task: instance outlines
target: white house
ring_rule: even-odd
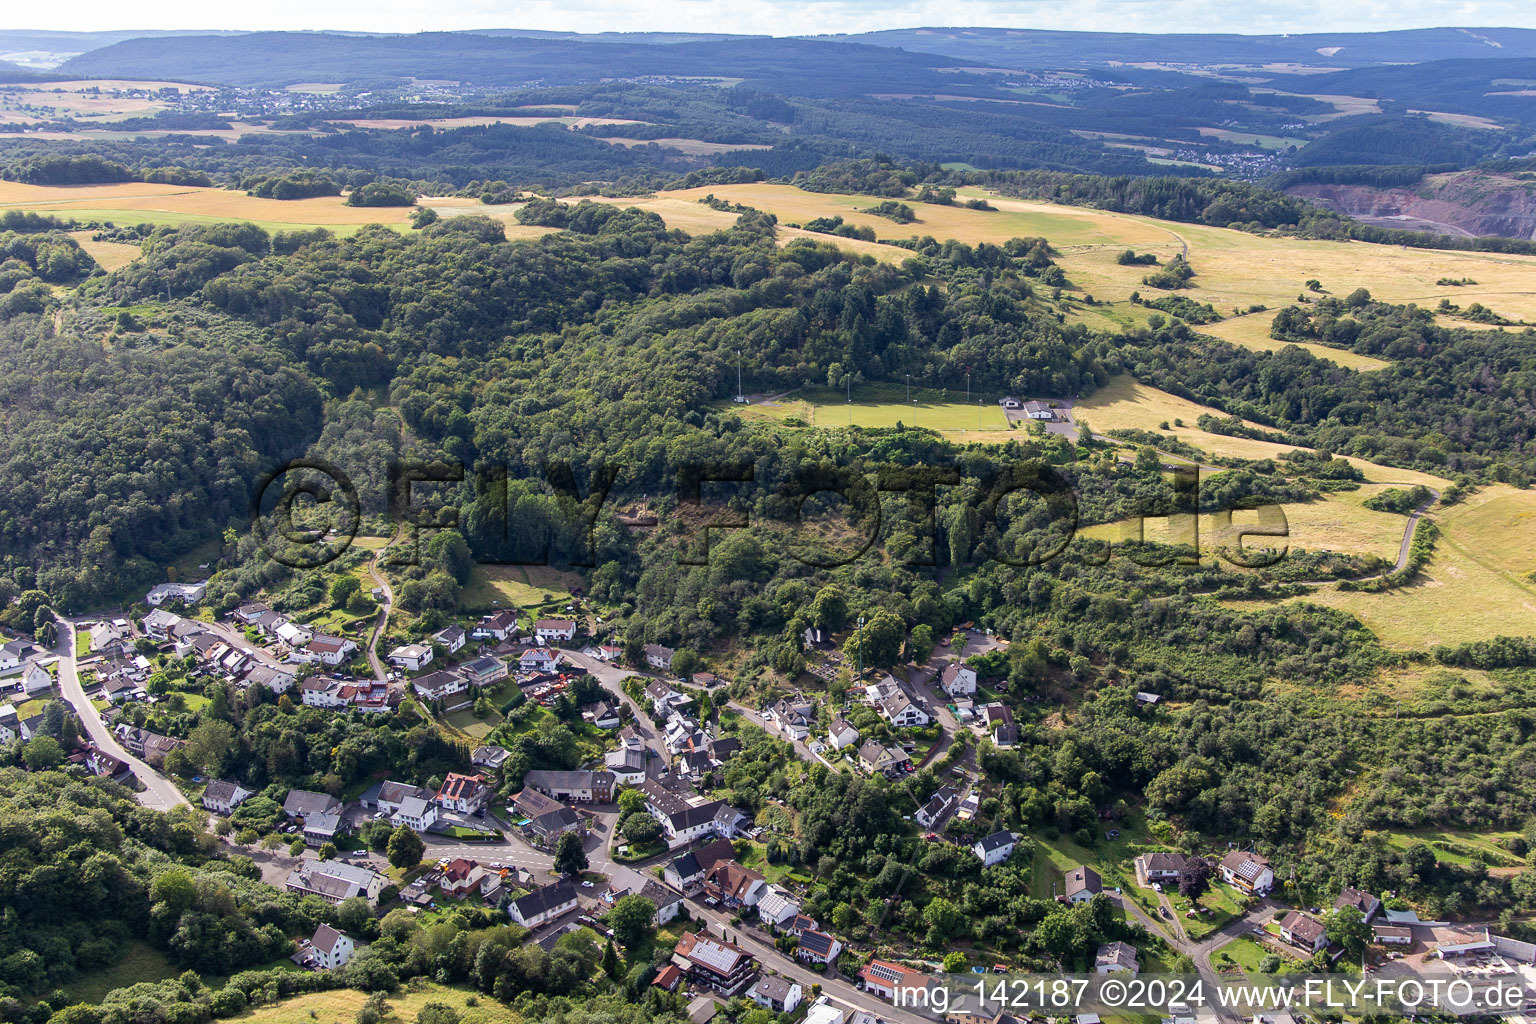
[[[418,833],[425,833],[438,819],[438,805],[430,798],[414,795],[403,798],[389,818],[390,823],[396,827],[404,826]]]
[[[280,641],[294,648],[300,647],[309,642],[314,634],[308,627],[290,621],[281,623],[275,627],[274,633]]]
[[[1096,895],[1103,891],[1102,877],[1093,869],[1084,865],[1080,865],[1065,873],[1064,895],[1069,902],[1076,903],[1088,902]]]
[[[558,641],[568,642],[574,638],[576,627],[575,621],[563,619],[540,619],[535,622],[534,633],[543,644]]]
[[[158,607],[167,601],[195,604],[201,601],[206,593],[207,582],[191,583],[165,583],[154,586],[146,595],[146,603],[153,607]]]
[[[657,644],[645,644],[643,650],[645,661],[650,667],[665,671],[670,670],[675,652],[672,648]]]
[[[0,671],[10,671],[20,666],[30,655],[33,648],[32,644],[23,640],[13,640],[0,645]]]
[[[768,975],[762,975],[747,991],[747,996],[760,1006],[780,1014],[791,1014],[797,1009],[803,999],[803,992],[799,982],[791,978]]]
[[[1322,922],[1297,910],[1292,910],[1280,921],[1280,934],[1282,939],[1309,952],[1315,952],[1327,946],[1326,929]]]
[[[977,677],[975,671],[959,662],[952,662],[941,672],[941,684],[944,691],[951,697],[973,695],[977,689]]]
[[[480,640],[505,640],[510,633],[517,628],[517,617],[514,611],[504,610],[484,618],[471,629],[470,634],[473,638]]]
[[[960,795],[953,787],[945,786],[931,794],[930,798],[914,815],[914,820],[923,828],[932,828],[954,807]]]
[[[413,643],[397,647],[388,654],[387,659],[394,666],[410,671],[418,671],[433,661],[434,653],[433,648],[427,644]]]
[[[759,899],[757,905],[760,920],[765,921],[777,928],[799,915],[799,905],[783,891],[770,886]]]
[[[1005,862],[1011,855],[1016,845],[1016,837],[1009,831],[1000,831],[984,837],[972,845],[973,852],[982,862],[984,866],[990,866]]]
[[[311,951],[318,966],[325,970],[334,970],[345,964],[351,957],[355,949],[355,944],[350,937],[329,925],[321,924],[310,941]]]
[[[464,678],[456,674],[445,671],[435,671],[412,680],[412,687],[419,696],[430,701],[442,701],[447,705],[467,703],[468,699],[461,696],[467,691],[467,684]]]
[[[300,895],[316,895],[334,905],[354,896],[361,896],[371,903],[376,901],[386,882],[385,876],[365,867],[338,860],[322,861],[305,859],[290,875],[286,884],[289,890]]]
[[[536,928],[573,910],[578,906],[577,888],[566,879],[536,890],[510,902],[507,909],[509,918],[514,922],[530,929]]]
[[[519,656],[519,670],[525,672],[554,672],[558,663],[557,657],[552,650],[546,647],[535,647],[525,651]]]
[[[38,693],[49,690],[53,685],[54,681],[52,675],[43,667],[34,661],[28,664],[21,676],[21,688],[24,695],[30,697]]]
[[[1274,875],[1270,862],[1265,858],[1250,851],[1234,850],[1223,856],[1219,868],[1223,881],[1249,892],[1266,893],[1274,887]]]
[[[828,732],[830,746],[835,750],[839,750],[856,745],[861,737],[858,730],[842,718],[834,718]]]
[[[436,803],[446,810],[454,811],[463,814],[470,814],[484,809],[492,792],[482,776],[457,773],[449,773],[436,796]]]
[[[214,780],[207,785],[201,799],[201,803],[204,808],[215,813],[227,815],[254,794],[236,782],[224,780]]]
[[[315,635],[304,647],[293,652],[290,659],[320,663],[330,667],[340,666],[358,652],[358,645],[350,639],[333,637],[324,635]]]
[[[467,638],[467,633],[461,626],[453,625],[440,630],[432,635],[432,639],[443,646],[449,655],[456,653],[465,645]]]

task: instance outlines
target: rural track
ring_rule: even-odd
[[[377,567],[380,554],[398,541],[403,530],[401,525],[387,544],[373,552],[369,562],[369,575],[383,591],[384,599],[381,605],[374,629],[370,636],[367,652],[367,657],[376,679],[380,681],[386,680],[388,674],[378,656],[377,646],[387,627],[389,617],[394,604],[394,594],[386,577],[379,572]]]

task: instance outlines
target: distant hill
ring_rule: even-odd
[[[1096,65],[1116,62],[1206,65],[1225,63],[1259,65],[1272,63],[1341,68],[1462,58],[1536,57],[1536,30],[1511,28],[1441,28],[1362,33],[1325,33],[1274,35],[1202,34],[1150,34],[990,28],[920,28],[815,37],[938,53],[1013,68]]]
[[[850,91],[889,88],[894,81],[939,91],[954,84],[954,76],[938,74],[934,69],[953,62],[944,56],[903,52],[880,46],[789,38],[729,38],[664,44],[613,37],[616,41],[594,42],[585,37],[455,33],[357,37],[338,34],[271,32],[233,38],[212,36],[130,39],[74,57],[58,69],[61,74],[100,77],[146,77],[246,85],[280,85],[303,81],[343,81],[387,77],[444,79],[510,87],[573,84],[613,77],[712,76],[753,79],[768,83],[791,78],[808,94],[836,95]]]

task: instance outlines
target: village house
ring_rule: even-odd
[[[1280,934],[1282,939],[1309,952],[1315,952],[1326,947],[1328,943],[1325,927],[1321,921],[1297,910],[1293,910],[1286,914],[1280,923]]]
[[[673,859],[663,868],[663,879],[668,885],[689,895],[695,894],[702,889],[705,877],[718,862],[733,859],[735,855],[734,847],[729,839],[719,838]]]
[[[404,798],[390,814],[389,823],[397,828],[403,826],[419,834],[427,832],[438,820],[439,807],[428,791],[424,791],[429,795],[412,795]]]
[[[201,602],[206,593],[207,583],[204,581],[191,583],[163,583],[157,585],[147,592],[145,600],[148,605],[156,608],[165,603],[180,603],[191,605]]]
[[[364,897],[371,905],[376,901],[386,882],[385,876],[366,867],[338,860],[323,861],[305,860],[289,875],[286,885],[289,891],[302,895],[315,895],[334,905],[354,896]]]
[[[161,643],[168,639],[172,628],[183,621],[182,617],[171,612],[161,609],[154,609],[141,620],[141,625],[146,636],[151,639]],[[0,667],[3,667],[4,654],[0,652]]]
[[[870,739],[861,745],[858,752],[859,763],[867,772],[893,775],[903,772],[910,763],[910,757],[901,748],[884,746]]]
[[[758,899],[757,905],[759,920],[776,928],[781,928],[799,915],[799,904],[781,889],[769,885]]]
[[[1102,878],[1095,870],[1084,865],[1079,865],[1065,873],[1064,895],[1069,902],[1076,903],[1088,902],[1096,895],[1103,891]]]
[[[768,890],[764,876],[745,867],[734,860],[717,862],[714,867],[705,877],[703,891],[721,902],[726,908],[755,907]]]
[[[815,723],[816,713],[812,704],[781,700],[762,711],[763,720],[774,730],[792,741],[803,741],[807,739]]]
[[[280,695],[289,691],[295,685],[296,676],[292,673],[264,664],[257,664],[249,667],[241,678],[242,685],[247,687],[258,685],[264,686],[274,694]]]
[[[757,965],[749,953],[739,947],[690,932],[685,932],[675,947],[673,962],[686,973],[696,987],[709,989],[728,999],[743,994],[757,976]]]
[[[676,919],[680,914],[684,900],[683,893],[652,879],[648,879],[636,894],[650,901],[655,909],[652,920],[653,926],[662,927]]]
[[[514,922],[530,929],[535,929],[576,909],[578,905],[578,888],[568,880],[562,880],[533,891],[510,902],[507,908],[508,917]]]
[[[814,928],[805,928],[797,932],[798,942],[795,952],[798,959],[826,964],[835,963],[843,948],[841,943],[831,935]]]
[[[517,627],[517,617],[515,611],[503,610],[484,618],[471,629],[471,636],[475,639],[504,641]]]
[[[510,752],[503,747],[491,745],[485,745],[474,748],[471,755],[471,765],[497,771],[510,756]]]
[[[1139,855],[1134,861],[1135,871],[1139,885],[1149,887],[1154,883],[1164,884],[1177,883],[1191,857],[1179,853],[1156,852]]]
[[[958,801],[958,792],[952,787],[944,786],[932,794],[929,799],[914,815],[914,820],[923,828],[932,828],[948,814]]]
[[[171,751],[186,746],[186,740],[164,736],[126,723],[121,723],[113,728],[114,735],[126,750],[140,757],[149,764],[156,767],[163,767],[166,755]]]
[[[391,665],[406,671],[414,672],[419,671],[427,665],[431,663],[434,657],[434,651],[431,646],[419,643],[413,643],[397,647],[388,654],[387,659]]]
[[[1354,888],[1346,886],[1342,889],[1340,894],[1333,904],[1335,910],[1341,909],[1345,907],[1353,907],[1360,911],[1364,920],[1369,923],[1376,917],[1381,908],[1381,902],[1378,898]]]
[[[290,819],[306,818],[316,814],[338,815],[342,808],[341,802],[331,795],[298,789],[291,789],[286,796],[283,805],[283,812]]]
[[[835,750],[842,750],[857,743],[860,738],[860,731],[840,717],[833,719],[828,731],[828,743]]]
[[[523,784],[558,800],[607,803],[612,801],[614,780],[611,772],[586,770],[562,771],[536,769],[525,773]]]
[[[433,791],[409,783],[393,780],[383,780],[366,789],[358,799],[360,806],[366,810],[392,815],[409,799],[413,797],[429,800],[433,798]]]
[[[519,658],[519,670],[525,673],[544,672],[555,672],[558,665],[558,658],[554,651],[547,647],[534,647],[522,652]]]
[[[444,809],[463,814],[472,814],[484,810],[492,791],[482,776],[457,773],[449,773],[436,796],[436,803]]]
[[[453,655],[463,648],[467,640],[467,633],[461,626],[451,625],[432,634],[431,640],[443,647],[448,655]]]
[[[339,666],[352,658],[358,652],[358,645],[350,639],[334,637],[317,634],[303,647],[290,654],[290,661],[298,656],[297,660],[316,662],[331,667]]]
[[[775,976],[763,975],[747,990],[747,996],[760,1006],[780,1014],[794,1013],[802,1001],[803,993],[800,984],[792,979]]]
[[[1012,832],[1004,830],[985,836],[972,845],[972,851],[981,861],[984,867],[996,865],[1007,861],[1015,849],[1017,838]]]
[[[945,693],[952,697],[973,695],[977,689],[977,676],[975,671],[960,662],[950,662],[940,675],[941,686]]]
[[[487,874],[486,870],[475,861],[460,857],[451,860],[441,868],[437,876],[437,885],[440,892],[446,897],[459,897],[479,891]]]
[[[675,651],[671,648],[657,644],[646,644],[643,648],[643,655],[648,666],[663,671],[670,671]]]
[[[208,783],[200,799],[201,804],[205,809],[218,814],[227,815],[247,799],[254,795],[253,791],[244,788],[237,782],[225,780],[214,780]]]
[[[36,661],[32,661],[26,665],[21,675],[20,690],[24,697],[30,698],[51,689],[54,684],[54,678],[48,670]]]
[[[506,661],[498,657],[484,656],[473,660],[460,667],[459,671],[466,682],[475,687],[485,688],[507,678],[509,671]]]
[[[597,728],[608,730],[618,729],[622,723],[622,719],[615,705],[607,701],[600,701],[582,708],[582,718]]]
[[[351,938],[328,924],[321,924],[308,944],[316,964],[321,970],[334,970],[344,965],[351,957],[356,947]]]
[[[1267,859],[1253,852],[1234,850],[1224,856],[1220,862],[1219,871],[1223,881],[1250,893],[1265,894],[1273,888],[1274,878],[1272,867]]]
[[[1095,972],[1099,975],[1118,973],[1139,974],[1140,969],[1137,950],[1127,943],[1116,941],[1099,946],[1095,958]]]
[[[926,974],[889,961],[874,959],[859,971],[857,977],[864,989],[887,999],[893,999],[898,991],[904,992],[915,989],[927,990],[929,979]]]
[[[567,642],[573,640],[576,630],[576,621],[564,619],[540,619],[535,622],[534,632],[540,643]]]
[[[647,775],[645,750],[624,746],[617,749],[606,754],[604,764],[606,770],[613,775],[616,784],[636,786],[643,782]]]
[[[465,679],[458,674],[442,670],[437,670],[412,680],[412,687],[418,696],[427,701],[440,702],[445,711],[451,711],[467,706],[473,702],[472,697],[467,694],[467,685]]]
[[[875,700],[876,710],[895,728],[918,728],[928,725],[932,719],[926,702],[893,678],[888,676],[874,688],[878,694]]]

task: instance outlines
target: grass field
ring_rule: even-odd
[[[1245,549],[1282,544],[1293,551],[1300,549],[1362,556],[1373,555],[1395,562],[1407,518],[1362,507],[1362,501],[1385,489],[1387,485],[1363,485],[1359,491],[1334,493],[1317,502],[1283,504],[1289,536],[1271,541],[1252,536],[1240,542]],[[1233,513],[1230,524],[1219,522],[1214,514],[1199,516],[1197,542],[1203,556],[1212,554],[1219,548],[1236,546],[1241,530],[1254,527],[1260,520],[1256,512]],[[1143,519],[1143,540],[1166,544],[1189,544],[1192,538],[1188,523],[1159,517]],[[1117,522],[1084,527],[1079,532],[1083,538],[1115,542],[1133,537],[1134,522]]]
[[[503,124],[524,127],[550,123],[564,124],[569,128],[645,124],[649,122],[626,119],[595,117],[563,116],[535,116],[471,116],[433,119],[400,118],[388,119],[352,119],[332,120],[331,124],[344,124],[360,128],[388,130],[429,126],[438,129],[448,129]]]
[[[1536,585],[1524,578],[1536,561],[1520,541],[1529,534],[1520,530],[1536,512],[1536,495],[1498,485],[1433,515],[1442,532],[1434,553],[1417,582],[1407,587],[1376,593],[1322,590],[1308,600],[1354,613],[1390,647],[1420,651],[1438,645],[1490,639],[1500,635],[1531,635],[1536,614]]]
[[[174,976],[180,972],[163,953],[142,942],[134,942],[120,961],[104,969],[87,973],[64,987],[73,1002],[99,1003],[109,991],[141,982],[151,982]]]
[[[1378,370],[1390,364],[1387,360],[1317,344],[1287,342],[1270,337],[1270,329],[1275,315],[1273,311],[1234,317],[1220,323],[1195,327],[1199,333],[1219,338],[1235,345],[1258,351],[1276,351],[1293,344],[1321,359],[1328,359],[1343,367],[1363,371]]]
[[[502,607],[527,609],[547,603],[569,602],[572,598],[570,587],[580,585],[579,577],[572,573],[564,573],[549,567],[537,566],[476,565],[460,600],[465,606],[474,608],[491,607],[497,603]]]
[[[520,1024],[521,1017],[494,998],[468,990],[433,984],[409,984],[405,991],[390,996],[388,1001],[396,1020],[406,1022],[414,1020],[424,1005],[430,1002],[446,1003],[460,1013],[462,1024]],[[366,993],[349,989],[308,994],[258,1008],[232,1019],[250,1024],[352,1024],[366,999]],[[476,1005],[468,1004],[473,998]]]

